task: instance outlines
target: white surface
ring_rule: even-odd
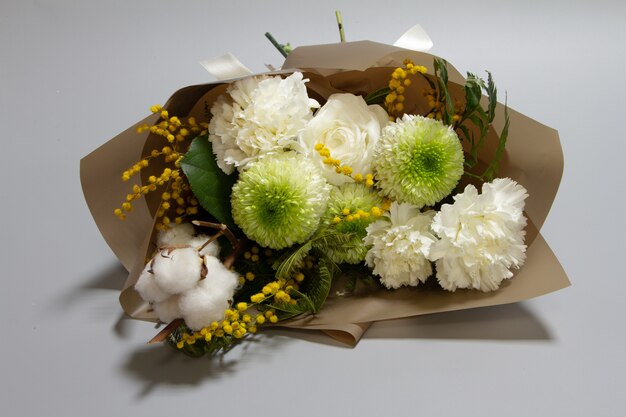
[[[394,2],[330,1],[308,2],[248,1],[1,1],[0,6],[0,118],[2,149],[2,284],[1,295],[0,400],[2,416],[58,415],[63,416],[156,416],[195,412],[207,415],[230,415],[517,416],[625,416],[626,365],[624,244],[626,201],[624,194],[626,144],[623,125],[626,10],[622,1],[520,1]],[[413,319],[413,337],[398,339],[388,338],[391,323],[374,327],[355,349],[307,341],[309,335],[277,332],[229,355],[223,363],[188,359],[165,347],[146,347],[143,343],[155,333],[151,324],[123,319],[116,297],[125,275],[94,226],[82,197],[78,174],[79,159],[148,113],[148,106],[165,101],[177,88],[211,80],[198,61],[230,51],[255,72],[283,61],[263,35],[268,29],[280,40],[299,45],[337,41],[334,9],[341,8],[348,40],[368,39],[391,43],[414,23],[420,23],[435,42],[432,52],[448,59],[462,71],[492,70],[500,92],[507,90],[510,106],[560,131],[566,164],[562,186],[542,232],[574,283],[571,288],[522,304]]]

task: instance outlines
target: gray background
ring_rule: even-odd
[[[624,317],[625,273],[624,122],[625,8],[622,1],[454,1],[316,2],[258,1],[0,1],[0,101],[2,261],[0,371],[0,402],[3,416],[61,415],[66,416],[159,415],[200,412],[206,415],[310,415],[623,416],[626,382]],[[79,159],[148,113],[148,106],[165,101],[178,87],[211,81],[197,61],[231,51],[256,72],[267,62],[278,66],[283,60],[262,35],[269,29],[279,39],[299,45],[338,41],[333,10],[342,9],[348,40],[368,39],[390,43],[418,21],[436,43],[432,52],[445,57],[462,71],[492,70],[500,91],[507,90],[510,106],[560,131],[566,166],[561,187],[542,232],[571,278],[573,287],[538,299],[514,305],[438,315],[376,325],[354,350],[301,333],[271,332],[246,348],[234,351],[222,363],[188,359],[167,348],[143,345],[155,332],[152,324],[124,319],[116,298],[126,275],[98,233],[83,200],[78,177]],[[409,338],[391,337],[395,326],[411,329]]]

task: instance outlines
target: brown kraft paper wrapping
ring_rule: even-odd
[[[406,288],[392,291],[359,287],[350,297],[338,297],[333,290],[324,307],[318,314],[300,317],[279,323],[280,327],[319,330],[346,344],[355,345],[372,322],[434,313],[518,302],[567,287],[570,283],[557,259],[539,232],[546,218],[556,194],[563,170],[563,156],[557,132],[509,108],[510,127],[506,150],[500,164],[499,177],[510,177],[524,186],[529,194],[526,204],[528,223],[526,241],[528,247],[526,264],[509,280],[505,280],[498,291],[487,293],[459,289],[453,293],[426,287]],[[128,192],[130,185],[121,181],[121,173],[150,151],[151,135],[136,133],[136,125],[154,122],[154,116],[150,116],[121,133],[81,160],[81,181],[86,201],[97,225],[106,241],[130,274],[120,295],[120,302],[125,312],[135,319],[156,320],[154,313],[132,288],[153,248],[156,199],[139,200],[134,210],[123,223],[113,215],[113,210],[119,206]],[[408,58],[432,71],[433,55],[368,41],[310,46],[295,48],[285,61],[281,72],[303,71],[309,80],[307,86],[312,97],[325,101],[328,96],[336,92],[367,93],[387,85],[391,71]],[[226,89],[223,82],[185,87],[173,94],[164,107],[172,114],[180,116],[192,115],[202,120],[211,104]],[[461,96],[464,77],[449,64],[450,92]],[[407,92],[406,113],[423,111],[418,100],[412,100],[408,94],[419,95],[421,87],[417,84]],[[493,129],[488,136],[483,156],[493,154],[498,138]],[[504,125],[504,105],[498,104],[494,126],[498,133]]]

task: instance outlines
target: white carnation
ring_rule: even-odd
[[[355,174],[359,173],[364,176],[372,171],[371,165],[375,148],[380,136],[382,128],[389,122],[389,117],[383,108],[378,105],[372,105],[368,106],[362,97],[347,93],[345,94],[333,94],[301,133],[300,138],[300,144],[304,151],[318,166],[329,183],[335,185],[341,185],[352,181],[348,176],[335,172],[335,165],[323,163],[324,157],[320,156],[314,146],[319,143],[328,148],[333,159],[339,159],[342,165],[350,166]]]
[[[229,270],[216,258],[209,256],[204,258],[207,269],[207,276],[194,288],[184,293],[180,298],[179,305],[182,316],[187,326],[194,330],[198,330],[209,325],[214,321],[218,321],[223,319],[225,310],[229,308],[229,301],[233,297],[235,289],[238,284],[238,274]]]
[[[227,174],[231,174],[236,166],[240,171],[249,163],[268,154],[289,148],[296,144],[296,138],[312,116],[311,108],[320,107],[316,101],[308,97],[302,73],[297,72],[286,78],[262,76],[243,79],[235,82],[229,86],[225,95],[220,96],[211,109],[212,118],[209,124],[209,139],[212,143],[218,166]]]
[[[366,245],[372,245],[366,256],[366,262],[368,266],[373,268],[373,273],[380,276],[380,280],[388,289],[395,289],[404,286],[416,286],[420,282],[424,282],[432,273],[432,267],[427,258],[431,247],[436,241],[436,237],[430,232],[430,226],[435,213],[431,210],[423,213],[415,206],[408,204],[399,204],[394,202],[391,206],[389,220],[379,220],[367,227]]]
[[[523,214],[525,200],[528,196],[525,188],[507,177],[483,184],[480,196],[473,185],[466,186],[464,192],[454,196],[454,204],[444,204],[440,212],[435,216],[432,228],[441,239],[432,246],[429,259],[436,261],[437,277],[440,284],[445,290],[454,291],[458,288],[467,288],[476,289],[486,292],[496,290],[503,279],[507,279],[513,276],[510,267],[520,268],[524,263],[526,247],[524,243],[526,220]]]
[[[153,274],[156,282],[161,289],[170,294],[178,294],[194,287],[201,278],[202,259],[199,255],[197,250],[190,247],[175,249],[165,249],[161,250],[156,254],[151,262]]]

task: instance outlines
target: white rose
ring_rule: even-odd
[[[336,173],[334,166],[323,162],[325,158],[320,155],[315,149],[316,144],[322,144],[329,150],[332,158],[340,160],[342,166],[348,166],[352,168],[354,174],[360,173],[364,176],[371,171],[371,165],[376,143],[378,142],[382,128],[388,123],[389,117],[383,108],[378,105],[367,105],[362,97],[351,94],[335,94],[330,96],[327,102],[315,115],[300,134],[300,144],[305,152],[320,168],[329,183],[335,185],[340,185],[353,181],[349,176]]]

